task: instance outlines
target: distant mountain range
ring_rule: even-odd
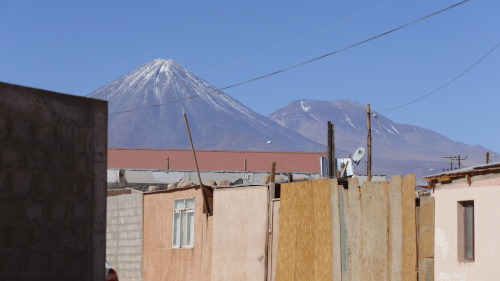
[[[485,154],[488,150],[481,146],[470,146],[460,142],[456,142],[436,132],[416,126],[396,123],[376,112],[372,115],[371,122],[372,127],[373,169],[374,173],[390,175],[395,174],[415,173],[421,176],[435,173],[449,167],[449,163],[442,156],[468,156],[468,160],[463,162],[463,166],[480,164],[484,159]],[[367,132],[366,125],[366,106],[351,100],[329,101],[301,100],[293,102],[269,115],[268,117],[277,123],[313,140],[324,143],[327,139],[327,132],[326,121],[334,122],[336,147],[346,151],[352,152],[358,147],[366,147]],[[340,158],[348,155],[336,155]],[[458,166],[455,161],[454,167]]]
[[[194,144],[196,149],[227,150],[254,150],[299,151],[323,151],[324,146],[293,131],[279,125],[267,118],[255,112],[182,67],[172,60],[156,59],[145,64],[136,70],[108,84],[92,93],[88,97],[109,100],[109,124],[108,147],[120,148],[190,149],[182,109],[186,112]],[[270,140],[273,145],[267,145]]]
[[[266,117],[255,112],[187,70],[172,60],[156,59],[91,93],[88,97],[109,100],[109,114],[108,147],[121,148],[189,149],[189,142],[181,110],[186,111],[194,143],[196,149],[217,150],[282,151],[305,151],[324,152],[327,139],[327,120],[335,124],[336,157],[346,157],[358,147],[366,145],[366,113],[364,105],[352,100],[329,101],[302,100],[293,102]],[[457,155],[468,156],[468,161],[463,162],[464,166],[482,163],[485,154],[488,150],[481,146],[471,146],[451,140],[433,131],[415,126],[396,123],[377,113],[372,120],[373,152],[373,174],[398,174],[415,173],[419,176],[435,173],[431,169],[439,171],[449,166],[443,156]],[[365,167],[362,163],[355,171],[365,173]]]

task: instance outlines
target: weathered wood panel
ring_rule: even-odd
[[[268,281],[274,281],[275,279],[277,266],[278,252],[279,223],[280,211],[280,203],[279,199],[271,200],[271,219],[270,224],[272,232],[269,236],[268,263]]]
[[[265,280],[266,276],[266,258],[267,222],[268,213],[267,209],[268,199],[268,191],[266,186],[253,186],[249,187],[237,187],[214,190],[214,216],[213,220],[212,281],[227,280],[258,281]]]
[[[416,231],[415,208],[415,174],[405,175],[403,179],[402,188],[402,192],[403,228],[402,226],[403,234],[402,267],[402,281],[415,281],[417,278],[417,258]]]
[[[332,281],[342,281],[341,245],[341,223],[339,195],[340,189],[343,189],[343,186],[339,186],[336,181],[330,181],[330,202],[331,220],[332,234],[331,232],[332,242],[332,259],[333,263],[332,274]]]
[[[296,254],[297,254],[295,242],[297,238],[297,221],[295,218],[297,206],[297,202],[300,198],[294,195],[295,190],[292,185],[282,184],[280,193],[281,197],[280,202],[280,212],[278,253],[278,258],[276,272],[276,281],[284,281],[295,280],[295,272]]]
[[[363,268],[362,259],[362,217],[361,194],[361,189],[356,178],[351,178],[348,183],[349,189],[342,189],[346,200],[345,211],[346,215],[347,241],[347,253],[348,257],[347,259],[348,265],[343,265],[342,280],[351,281],[363,281],[364,277],[361,268]],[[350,272],[345,272],[346,269]]]
[[[419,259],[419,268],[418,281],[434,281],[434,258],[423,258]]]
[[[360,269],[363,277],[363,281],[372,281],[389,280],[388,267],[388,260],[389,256],[388,245],[389,239],[388,235],[389,231],[389,195],[388,193],[389,187],[387,182],[365,182],[361,189],[361,193],[362,235],[362,242],[361,246],[362,252],[362,265]],[[352,272],[358,269],[352,268]]]
[[[328,179],[312,181],[281,184],[280,225],[276,280],[280,281],[301,280],[331,280],[332,274],[332,238],[330,202],[330,183]]]
[[[314,280],[331,280],[332,274],[332,236],[330,201],[330,180],[323,180],[320,185],[312,185],[313,191],[313,203],[312,209],[314,216],[314,222],[313,229],[310,230],[314,235],[314,244],[315,248],[314,259],[315,259],[314,266]]]
[[[429,258],[434,257],[434,197],[424,196],[420,197],[419,220],[419,228],[418,232],[419,238],[418,251],[418,255],[419,259],[424,258]]]
[[[402,206],[402,176],[392,176],[389,183],[390,212],[390,217],[389,234],[390,238],[389,249],[389,259],[390,281],[401,281],[402,273],[402,263],[403,255],[402,251],[403,245],[403,232],[402,228],[403,222],[402,213],[403,215]]]
[[[280,229],[278,251],[278,262],[276,280],[315,280],[360,281],[380,280],[391,281],[417,281],[417,234],[415,196],[415,175],[404,176],[392,176],[390,182],[366,182],[360,188],[356,178],[349,179],[347,188],[340,186],[333,180],[323,180],[282,185],[281,198]],[[427,209],[426,217],[432,215],[434,210]],[[432,242],[432,235],[422,232]],[[322,262],[321,257],[329,257],[328,262]],[[327,181],[329,185],[328,190],[322,189]],[[328,209],[329,217],[325,214],[324,209]],[[328,226],[320,223],[330,222]],[[323,246],[329,244],[330,250]]]

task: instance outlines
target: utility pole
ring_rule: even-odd
[[[446,156],[442,157],[445,158],[449,159],[450,163],[450,170],[453,170],[453,161],[457,161],[458,165],[458,169],[461,169],[461,160],[466,160],[467,158],[467,156],[466,156],[462,158],[461,155],[457,155],[459,156]]]
[[[367,159],[368,157],[367,164],[367,181],[370,182],[372,177],[371,171],[372,157],[372,146],[371,125],[371,115],[370,104],[366,104],[366,114],[367,134],[367,146],[368,154]]]
[[[328,145],[327,149],[328,167],[328,174],[329,178],[333,178],[336,177],[335,153],[334,130],[334,125],[329,121],[327,122],[328,130],[328,139],[327,141]]]
[[[189,126],[186,114],[183,108],[182,110],[184,119],[191,147],[196,167],[199,181],[199,186],[201,187],[202,195],[207,215],[207,217],[211,215],[211,210],[206,193],[205,192],[205,186],[203,185],[201,177],[197,160],[195,150],[193,143]]]

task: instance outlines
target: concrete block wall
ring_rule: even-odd
[[[4,83],[0,83],[0,280],[86,280],[104,280],[106,209],[107,102],[62,94]]]
[[[132,190],[130,194],[125,194],[114,196],[108,196],[107,203],[106,260],[116,269],[120,281],[142,281],[142,240],[143,218],[143,196],[142,192]]]

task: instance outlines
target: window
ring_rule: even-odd
[[[461,262],[469,262],[474,261],[474,201],[473,200],[469,201],[459,201],[458,204],[458,259]]]
[[[195,202],[194,198],[185,198],[181,199],[175,200],[174,199],[173,206],[172,248],[192,248],[194,240],[194,212]]]

